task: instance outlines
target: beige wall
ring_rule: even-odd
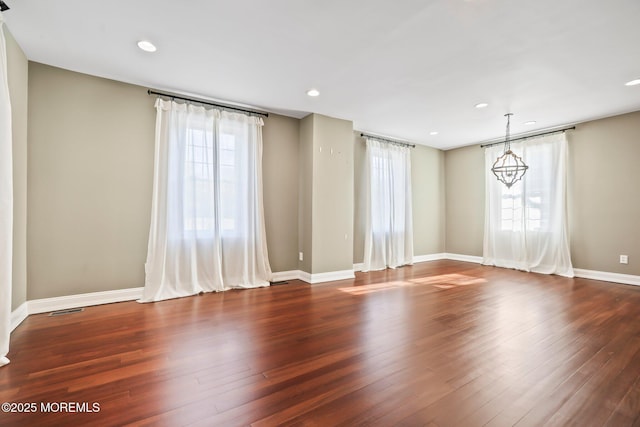
[[[640,193],[638,187],[640,183],[640,111],[639,112],[588,122],[577,126],[576,130],[568,132],[569,148],[569,217],[572,261],[575,268],[635,275],[640,275]],[[629,255],[629,265],[619,264],[620,254]]]
[[[366,210],[366,201],[364,192],[366,157],[366,144],[365,139],[361,137],[361,131],[357,131],[353,132],[354,158],[354,239],[353,256],[354,264],[363,263],[366,226],[365,214]]]
[[[446,224],[445,207],[445,155],[443,151],[419,145],[411,151],[411,160],[413,204],[413,224],[414,256],[443,253],[445,249],[445,228]]]
[[[13,219],[13,254],[12,277],[12,310],[16,309],[27,300],[27,126],[28,84],[28,60],[6,27],[4,26],[4,33],[6,37],[8,80],[12,114],[12,133],[13,143],[12,147],[13,167],[13,202],[14,206]]]
[[[484,228],[484,215],[485,191],[484,150],[476,145],[448,151],[445,152],[445,186],[446,200],[445,204],[446,216],[446,252],[456,254],[476,256],[482,256]]]
[[[414,256],[437,254],[444,252],[445,244],[445,174],[444,163],[445,155],[443,151],[425,146],[417,145],[411,152],[412,199],[413,219]],[[354,233],[354,263],[363,263],[365,229],[364,212],[365,203],[363,186],[364,182],[364,172],[366,157],[366,141],[360,136],[360,132],[354,132],[354,174],[355,200]]]
[[[143,286],[152,189],[155,115],[152,98],[147,95],[144,88],[64,70],[32,62],[29,66],[29,136],[28,201],[29,205],[28,228],[28,299],[34,299]]]
[[[313,274],[353,269],[353,169],[352,122],[333,118],[317,114],[311,114],[301,120],[300,131],[300,175],[299,179],[300,199],[300,250],[304,255],[304,260],[299,263],[299,270]]]
[[[569,143],[568,216],[572,261],[574,268],[634,275],[640,275],[640,198],[637,193],[637,186],[640,181],[640,169],[637,164],[640,157],[640,112],[578,124],[576,129],[567,133]],[[446,182],[446,210],[447,214],[446,235],[446,250],[450,253],[481,256],[484,224],[484,151],[477,146],[472,146],[445,152]],[[629,256],[629,265],[618,264],[621,253]]]
[[[298,224],[299,236],[298,249],[303,255],[303,260],[298,262],[298,269],[311,274],[312,268],[313,251],[312,244],[312,234],[313,230],[312,225],[313,220],[312,216],[313,172],[313,141],[314,115],[310,114],[300,121],[299,134],[299,181],[298,185],[299,197],[299,211]]]
[[[313,257],[311,273],[319,273],[348,270],[353,270],[353,219],[354,215],[353,158],[353,122],[314,114],[313,147],[312,226],[312,247]]]
[[[298,269],[298,180],[299,120],[274,114],[270,114],[268,118],[264,118],[265,124],[263,131],[263,180],[264,202],[266,229],[269,258],[272,271],[278,272]]]

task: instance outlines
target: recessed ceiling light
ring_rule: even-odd
[[[536,121],[528,121],[523,123],[525,124],[523,125],[532,125],[536,124]]]
[[[475,105],[476,106],[474,107],[479,109],[487,107],[490,104],[486,103],[479,103]]]
[[[155,45],[149,41],[145,40],[144,40],[137,42],[138,47],[143,50],[147,52],[155,52],[157,49]]]
[[[433,131],[429,133],[431,134],[430,135],[434,136],[432,135],[438,135],[439,132],[437,131]]]
[[[306,93],[308,96],[315,97],[319,96],[320,92],[316,89],[311,89],[306,92]]]
[[[635,79],[630,81],[624,84],[627,86],[631,86],[640,85],[640,79]]]

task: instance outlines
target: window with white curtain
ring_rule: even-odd
[[[413,262],[411,170],[410,147],[378,141],[371,139],[366,139],[365,202],[366,228],[363,267],[363,271],[377,270],[409,264]]]
[[[213,170],[213,152],[212,135],[206,135],[206,132],[195,129],[187,128],[187,142],[185,146],[183,189],[185,198],[182,205],[183,213],[183,228],[185,232],[214,232],[214,212],[211,194],[213,194],[213,178],[211,174]]]
[[[221,206],[222,228],[223,233],[233,233],[236,229],[236,219],[240,214],[239,210],[238,197],[236,190],[239,180],[237,176],[240,151],[236,149],[235,139],[233,135],[227,134],[221,135],[220,152],[220,167],[221,199],[226,202]]]
[[[236,175],[238,172],[239,154],[235,146],[235,136],[231,134],[223,134],[219,135],[220,140],[214,153],[213,133],[189,128],[187,132],[183,187],[185,197],[183,205],[184,231],[189,232],[197,231],[199,236],[206,236],[214,232],[215,226],[216,213],[213,197],[215,191],[213,182],[217,179],[220,183],[220,202],[221,229],[224,234],[231,235],[235,230],[235,222],[239,208],[238,204],[237,187],[239,180]]]
[[[152,217],[147,255],[145,285],[141,302],[155,301],[213,291],[268,286],[271,275],[267,252],[262,193],[262,118],[157,99],[156,144]]]
[[[503,146],[499,145],[487,148],[485,154],[486,184],[485,232],[484,239],[483,260],[484,264],[550,274],[556,274],[573,277],[573,270],[570,259],[566,205],[567,156],[568,148],[566,137],[563,133],[539,137],[511,144],[512,150],[521,155],[529,168],[523,178],[509,188],[497,180],[490,169],[495,159],[503,153]]]
[[[553,193],[551,178],[550,174],[531,173],[527,172],[526,194],[524,194],[525,187],[522,180],[515,183],[512,187],[508,188],[504,185],[500,186],[502,196],[501,225],[502,231],[520,231],[525,230],[533,232],[548,231],[550,226],[549,222],[551,205],[550,198]],[[538,165],[552,165],[554,161],[552,157],[553,152],[543,145],[532,144],[527,151],[528,162]],[[542,166],[539,170],[546,169]]]

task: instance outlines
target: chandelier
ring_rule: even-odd
[[[500,182],[504,183],[509,188],[516,182],[522,178],[527,171],[528,167],[521,158],[512,152],[510,146],[510,118],[514,113],[508,113],[504,115],[507,117],[506,134],[504,145],[504,152],[501,156],[497,158],[492,167],[491,170]]]

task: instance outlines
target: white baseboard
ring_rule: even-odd
[[[308,283],[314,284],[332,281],[351,279],[355,278],[354,270],[343,270],[341,271],[337,271],[321,273],[310,274],[309,277],[310,281]],[[304,272],[302,273],[309,274]]]
[[[18,326],[27,318],[29,314],[28,307],[28,302],[25,302],[19,306],[19,307],[12,311],[10,318],[10,330],[12,331]]]
[[[297,279],[305,282],[311,284],[315,284],[332,281],[351,279],[355,278],[354,270],[343,270],[341,271],[337,271],[321,273],[310,273],[303,271],[298,271],[298,275]]]
[[[133,288],[117,290],[96,292],[58,297],[40,299],[28,301],[28,310],[29,314],[35,314],[80,307],[135,300],[141,298],[143,287]]]
[[[11,332],[18,326],[30,315],[66,309],[120,302],[140,299],[143,288],[139,288],[133,288],[117,290],[96,292],[58,297],[40,299],[28,301],[24,303],[11,313]]]
[[[446,254],[444,253],[438,253],[434,254],[422,255],[414,256],[413,259],[413,263],[417,263],[433,261],[446,259]]]
[[[298,272],[299,274],[298,279],[307,283],[312,283],[312,276],[311,274],[304,271],[299,270]]]
[[[314,274],[299,270],[293,270],[289,271],[273,273],[272,277],[272,281],[300,280],[310,284],[314,284],[319,283],[337,280],[351,279],[355,277],[354,270],[348,270],[319,273]]]
[[[459,254],[445,253],[444,255],[444,259],[459,261],[466,262],[482,264],[483,258],[484,257],[479,256],[463,255]]]
[[[576,277],[611,282],[640,286],[640,276],[623,274],[617,273],[605,272],[574,268],[574,273]]]
[[[301,271],[299,270],[289,270],[291,271],[276,272],[272,273],[272,282],[276,282],[283,281],[299,279]]]

